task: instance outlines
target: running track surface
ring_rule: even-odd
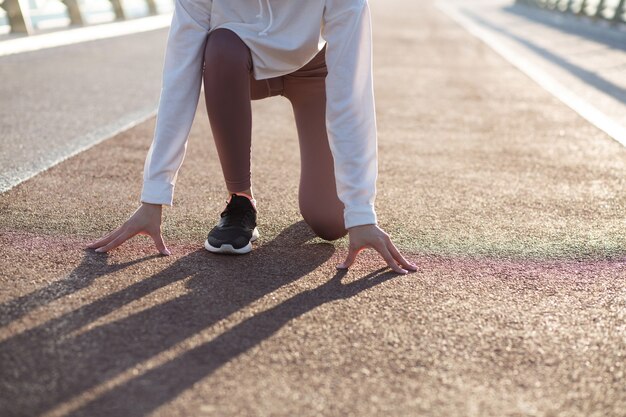
[[[396,242],[419,266],[418,272],[405,276],[394,276],[374,253],[364,253],[351,271],[339,274],[334,267],[346,256],[346,240],[330,243],[315,239],[299,217],[297,205],[298,148],[290,105],[281,97],[254,103],[253,179],[260,212],[261,237],[250,256],[218,257],[202,250],[202,242],[224,204],[220,170],[202,104],[192,132],[187,157],[178,181],[175,207],[166,211],[164,233],[174,256],[158,258],[148,240],[138,239],[107,256],[82,250],[87,243],[122,222],[136,208],[144,159],[155,123],[152,119],[43,173],[0,196],[0,413],[4,416],[214,416],[237,415],[282,416],[551,416],[619,416],[626,407],[626,217],[626,150],[547,93],[427,2],[391,1],[372,3],[375,26],[375,74],[380,137],[379,218]]]

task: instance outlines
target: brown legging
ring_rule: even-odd
[[[252,126],[251,101],[281,95],[290,100],[294,113],[300,145],[301,167],[299,194],[299,207],[303,218],[318,236],[327,240],[333,240],[346,235],[343,217],[344,206],[338,198],[335,183],[333,160],[328,141],[325,120],[326,97],[325,88],[325,78],[327,74],[324,49],[302,68],[288,75],[264,80],[256,80],[252,75],[252,61],[249,47],[233,32],[226,29],[216,29],[209,35],[205,52],[204,85],[207,111],[227,188],[229,192],[240,192],[250,188],[251,130]]]

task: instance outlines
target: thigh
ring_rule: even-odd
[[[258,100],[274,96],[281,95],[283,91],[283,77],[278,77],[261,80],[256,80],[251,73],[250,76],[250,92],[252,100]]]
[[[283,82],[282,77],[260,80],[256,80],[253,75],[253,62],[251,53],[248,47],[239,37],[235,32],[229,29],[219,28],[209,34],[207,45],[205,51],[205,64],[204,68],[205,84],[205,94],[213,93],[206,90],[206,86],[211,84],[211,75],[215,84],[220,88],[227,88],[222,80],[224,74],[228,77],[232,76],[234,72],[246,71],[249,81],[250,99],[257,100],[281,94],[283,89]]]
[[[328,140],[325,117],[326,113],[326,103],[325,78],[327,73],[323,58],[324,51],[298,72],[284,76],[284,94],[292,103],[299,138],[301,161],[301,169],[299,199],[301,213],[307,222],[320,237],[331,240],[341,237],[346,233],[344,225],[343,212],[344,207],[337,195],[334,171],[334,162]]]

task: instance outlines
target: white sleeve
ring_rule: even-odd
[[[326,122],[330,147],[333,154],[338,195],[345,207],[344,218],[346,228],[367,224],[376,224],[377,220],[374,205],[376,190],[377,168],[377,135],[372,73],[371,23],[367,0],[326,0],[322,36],[327,41],[326,60],[328,71],[326,82],[327,105],[326,110]]]
[[[178,171],[184,159],[188,137],[197,108],[201,86],[205,45],[209,29],[209,14],[200,12],[188,0],[186,9],[180,0],[176,0],[174,13],[166,47],[162,86],[153,141],[145,162],[143,187],[140,200],[147,203],[172,205],[174,188]],[[195,19],[189,14],[188,9],[194,12]]]

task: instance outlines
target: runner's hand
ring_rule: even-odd
[[[99,240],[87,246],[88,248],[93,249],[97,252],[107,252],[119,246],[129,239],[139,234],[143,235],[147,235],[151,237],[160,253],[164,255],[170,255],[171,253],[167,248],[164,242],[161,232],[161,222],[162,206],[151,204],[143,203],[130,218],[121,226]]]
[[[395,246],[387,233],[375,225],[363,225],[349,228],[349,252],[344,262],[336,267],[340,269],[347,269],[353,264],[358,254],[365,248],[373,248],[381,255],[391,269],[400,274],[407,274],[408,270],[413,271],[417,271],[417,266],[405,259]]]

